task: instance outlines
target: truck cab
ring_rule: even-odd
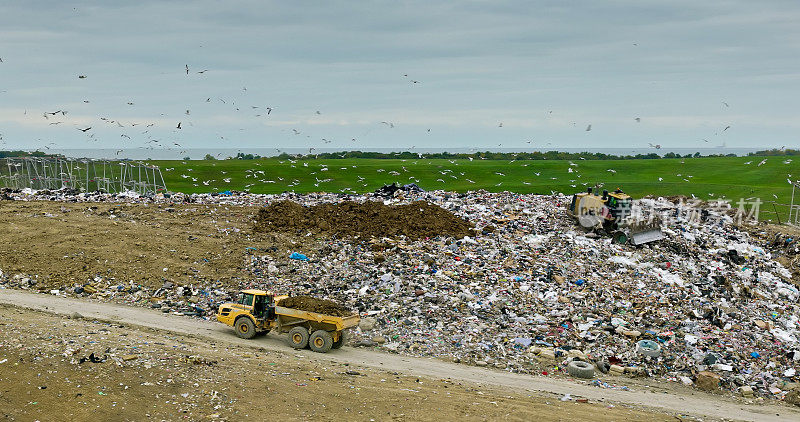
[[[217,320],[235,328],[239,336],[245,338],[250,338],[258,332],[269,331],[273,326],[276,318],[275,309],[275,302],[288,296],[277,296],[268,291],[252,289],[240,291],[234,301],[222,304],[219,308],[217,314]]]

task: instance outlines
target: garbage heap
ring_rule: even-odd
[[[168,312],[211,318],[218,304],[229,299],[236,289],[254,287],[286,294],[331,299],[359,312],[363,323],[351,333],[351,345],[411,355],[441,357],[479,366],[492,366],[520,373],[566,372],[572,361],[590,362],[592,371],[673,380],[711,390],[723,389],[757,397],[796,399],[800,358],[800,292],[790,270],[778,261],[793,262],[796,251],[794,238],[772,236],[756,227],[740,227],[725,208],[696,209],[659,198],[639,201],[637,207],[662,217],[665,240],[639,247],[613,244],[609,238],[582,231],[563,210],[570,196],[475,192],[460,194],[439,191],[406,193],[386,199],[368,195],[307,194],[253,195],[244,193],[142,197],[134,195],[85,194],[41,192],[3,192],[7,199],[160,203],[214,203],[249,206],[292,201],[304,210],[317,205],[351,202],[440,207],[472,225],[473,231],[411,238],[368,228],[356,234],[295,227],[296,235],[319,240],[313,249],[296,250],[294,244],[265,248],[255,246],[243,252],[252,281],[240,286],[165,283],[156,292],[122,284],[96,297],[161,308]],[[0,275],[0,281],[22,288],[33,281],[23,275]],[[59,292],[73,294],[70,285]]]
[[[479,366],[494,366],[516,372],[537,373],[561,370],[572,360],[591,362],[599,372],[664,378],[709,389],[726,389],[759,396],[780,398],[797,385],[797,367],[800,362],[798,292],[789,272],[724,210],[685,209],[667,200],[643,200],[637,205],[663,217],[665,240],[640,247],[613,244],[610,239],[580,230],[563,210],[568,197],[485,193],[453,194],[430,192],[405,200],[425,199],[475,224],[478,234],[459,238],[445,236],[413,241],[405,238],[330,239],[316,251],[303,251],[305,260],[253,253],[249,259],[255,285],[279,292],[332,298],[361,313],[363,321],[351,340],[353,345],[412,355],[444,357]]]

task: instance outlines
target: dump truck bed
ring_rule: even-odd
[[[336,331],[340,331],[358,325],[360,321],[360,317],[356,314],[342,317],[323,314],[279,306],[275,306],[275,312],[277,316],[282,317],[281,319],[290,321],[297,320],[311,321],[320,324],[325,324],[335,326]]]

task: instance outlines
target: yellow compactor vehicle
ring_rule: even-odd
[[[660,219],[654,218],[649,221],[638,221],[632,220],[632,198],[619,189],[613,192],[603,191],[601,195],[594,194],[591,187],[587,191],[574,194],[571,200],[567,205],[567,211],[580,225],[586,229],[604,232],[609,235],[615,243],[622,244],[628,242],[634,245],[639,245],[663,239]]]
[[[344,317],[334,316],[311,312],[279,306],[281,300],[289,297],[284,295],[275,295],[270,292],[259,290],[242,290],[235,303],[225,303],[219,306],[217,314],[217,320],[233,327],[239,337],[247,339],[253,338],[257,333],[266,333],[273,329],[281,333],[288,333],[287,341],[290,346],[297,349],[302,349],[307,347],[316,352],[325,353],[332,349],[339,349],[345,341],[345,330],[358,325],[360,321],[359,315],[352,315]]]

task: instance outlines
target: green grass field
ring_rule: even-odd
[[[742,198],[762,198],[762,219],[774,219],[772,202],[789,203],[792,189],[786,178],[800,179],[800,162],[785,163],[789,157],[770,157],[759,167],[762,157],[704,157],[684,159],[536,161],[418,159],[414,160],[362,159],[318,160],[283,160],[275,158],[255,160],[152,161],[161,168],[169,190],[190,193],[205,193],[247,189],[253,193],[276,193],[291,191],[301,193],[322,191],[356,193],[371,192],[385,184],[395,182],[399,184],[416,183],[426,190],[442,189],[461,192],[480,189],[524,193],[549,194],[553,191],[571,193],[602,182],[607,190],[621,188],[635,198],[647,195],[692,195],[705,200],[724,198],[737,202]],[[776,206],[783,219],[788,207]]]

